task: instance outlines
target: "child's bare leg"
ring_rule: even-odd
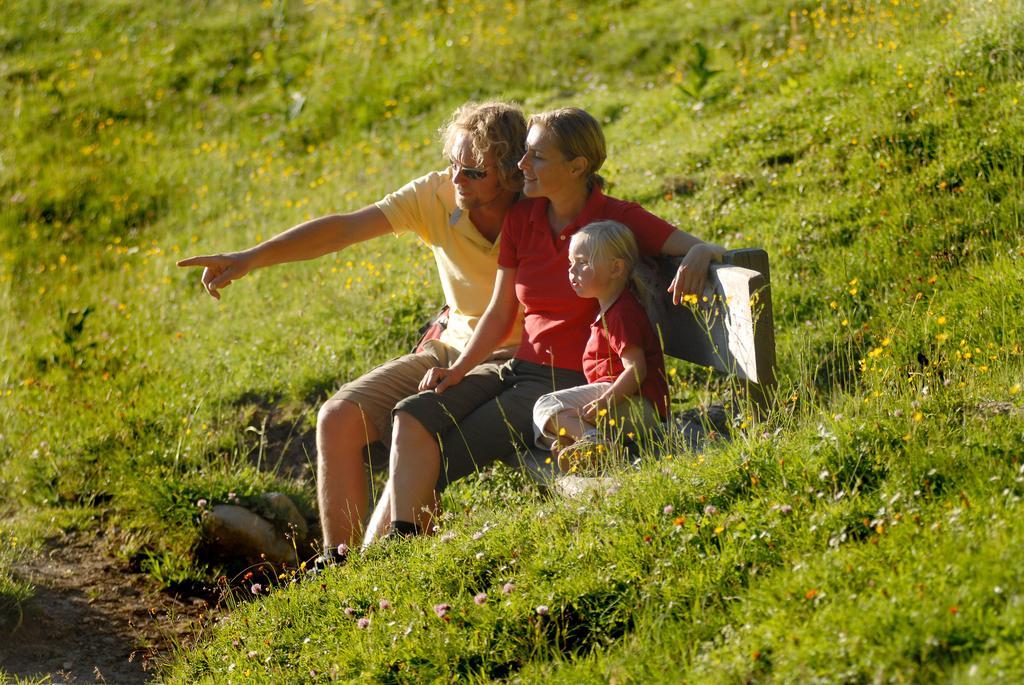
[[[579,416],[579,412],[574,409],[567,409],[551,417],[546,426],[546,431],[557,437],[552,449],[570,445],[580,439],[585,434],[594,427]]]
[[[563,472],[572,472],[580,468],[586,468],[587,464],[580,463],[585,457],[588,462],[590,449],[583,446],[580,441],[588,435],[593,433],[594,425],[581,418],[578,410],[566,410],[553,417],[549,423],[549,430],[558,437],[551,450],[556,454],[559,468]],[[579,444],[582,449],[574,451],[572,447]]]

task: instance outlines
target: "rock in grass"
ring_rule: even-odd
[[[243,558],[257,561],[263,553],[268,561],[280,563],[294,560],[296,555],[292,544],[284,538],[270,521],[241,506],[233,505],[215,505],[204,518],[203,525],[205,541],[218,555],[227,558]]]
[[[564,497],[571,498],[576,498],[591,494],[606,493],[608,489],[619,482],[614,477],[585,477],[570,474],[559,477],[553,483],[554,490]]]
[[[308,534],[308,524],[292,500],[286,494],[275,492],[263,494],[259,498],[261,513],[275,523],[278,529],[286,531],[300,541],[305,540]]]

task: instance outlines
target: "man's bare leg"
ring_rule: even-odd
[[[379,439],[379,432],[364,416],[359,406],[349,401],[330,399],[320,407],[317,424],[317,484],[318,502],[325,550],[334,548],[341,543],[354,545],[362,535],[362,523],[367,511],[369,494],[364,450],[367,445]]]

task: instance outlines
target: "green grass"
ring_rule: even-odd
[[[12,574],[11,569],[26,553],[17,535],[12,534],[5,530],[0,529],[0,628],[10,630],[21,625],[22,619],[21,606],[23,602],[32,596],[32,589],[30,585]]]
[[[199,553],[200,498],[216,503],[281,489],[312,513],[312,479],[273,468],[284,457],[305,462],[318,404],[344,381],[407,349],[419,323],[441,300],[428,254],[411,239],[382,239],[324,259],[250,275],[213,302],[197,287],[198,274],[173,267],[182,255],[244,247],[309,217],[360,207],[442,162],[435,131],[454,107],[469,98],[517,98],[529,112],[573,103],[597,114],[606,126],[612,190],[709,239],[732,247],[764,246],[771,256],[781,403],[771,417],[699,456],[678,453],[648,462],[609,496],[574,502],[545,497],[506,471],[450,490],[440,537],[383,547],[318,583],[278,590],[236,607],[202,644],[167,666],[169,681],[422,680],[828,682],[1008,682],[1021,678],[1021,453],[1024,163],[1024,9],[1019,2],[728,2],[691,9],[649,1],[467,3],[58,3],[0,0],[0,94],[8,115],[0,139],[0,509],[21,546],[62,528],[116,530],[123,554],[169,587],[211,582],[223,571]],[[723,384],[678,364],[672,389],[684,407],[721,397]],[[0,604],[10,616],[27,593],[8,573],[15,558],[0,549]],[[715,75],[694,91],[694,41],[708,47]],[[445,622],[432,609],[442,602],[452,605]]]

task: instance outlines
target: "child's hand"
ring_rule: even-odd
[[[606,413],[609,407],[608,398],[602,397],[585,405],[581,411],[581,418],[588,423],[596,425],[598,417]]]

